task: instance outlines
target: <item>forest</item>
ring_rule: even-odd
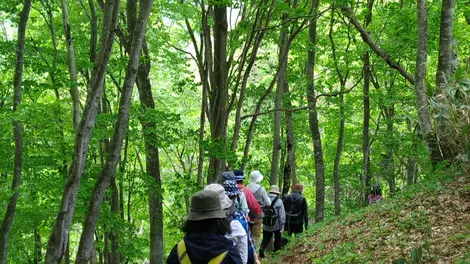
[[[0,263],[163,263],[173,247],[185,236],[181,229],[189,212],[191,196],[208,184],[220,181],[221,173],[228,170],[260,171],[264,176],[263,186],[279,185],[282,195],[289,193],[294,184],[303,183],[313,225],[321,225],[331,217],[346,216],[364,208],[372,185],[381,184],[385,200],[395,199],[410,185],[424,190],[422,183],[433,179],[441,170],[451,169],[462,175],[470,168],[470,0],[166,0],[1,0],[0,7]]]

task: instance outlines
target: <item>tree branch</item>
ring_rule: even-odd
[[[360,34],[364,42],[369,45],[370,48],[380,57],[385,60],[386,63],[391,67],[395,69],[406,79],[413,84],[415,83],[415,78],[401,65],[397,62],[392,59],[391,55],[382,49],[371,39],[370,35],[359,22],[355,17],[353,11],[348,7],[342,7],[341,9],[344,15],[347,16],[356,29]]]

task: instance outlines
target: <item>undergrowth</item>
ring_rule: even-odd
[[[290,243],[282,250],[262,262],[265,263],[418,263],[470,263],[470,180],[468,176],[463,176],[462,170],[454,169],[445,169],[435,173],[425,181],[402,189],[396,198],[386,200],[378,206],[362,208],[353,213],[339,217],[330,217],[321,223],[313,225],[299,237],[292,237]]]

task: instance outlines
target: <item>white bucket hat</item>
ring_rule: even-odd
[[[253,183],[258,183],[262,181],[264,177],[260,172],[261,171],[255,170],[250,173],[250,182]]]
[[[209,184],[203,189],[213,191],[217,193],[219,197],[220,203],[222,209],[226,209],[230,207],[233,203],[231,199],[225,194],[225,190],[223,186],[219,184]]]

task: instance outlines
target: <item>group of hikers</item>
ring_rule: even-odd
[[[243,170],[222,172],[220,184],[215,183],[207,185],[203,190],[195,193],[191,198],[190,210],[185,223],[182,229],[185,234],[184,238],[175,245],[167,259],[167,264],[227,264],[231,263],[240,264],[260,264],[260,258],[265,258],[265,253],[271,240],[274,236],[273,251],[280,250],[283,244],[282,232],[287,231],[288,237],[301,233],[308,228],[308,208],[306,199],[302,196],[303,186],[298,183],[294,185],[290,194],[280,198],[281,191],[277,185],[271,185],[268,193],[260,183],[263,179],[263,175],[257,170],[251,172],[248,186],[244,185],[245,178]],[[261,230],[263,234],[259,250],[257,250],[261,236]]]

